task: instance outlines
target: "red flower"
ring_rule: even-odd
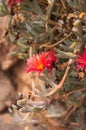
[[[51,61],[52,63],[56,61],[57,58],[53,49],[49,51],[51,52],[48,53],[48,61]]]
[[[15,3],[20,3],[24,1],[25,0],[9,0],[8,3],[8,4],[11,8]]]
[[[84,69],[85,73],[86,71],[86,48],[83,53],[78,55],[77,59],[76,60],[77,66],[77,70]]]
[[[27,66],[25,70],[27,72],[36,72],[40,73],[44,71],[44,69],[47,69],[45,68],[52,70],[52,65],[56,60],[55,52],[51,50],[50,52],[42,52],[41,54],[37,54],[31,57],[29,58],[31,59],[27,59]]]

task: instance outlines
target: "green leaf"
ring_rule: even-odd
[[[6,12],[9,13],[8,6],[7,6],[5,1],[3,0],[2,1],[2,3],[4,7]]]
[[[20,38],[16,41],[22,44],[27,42],[28,40],[28,38],[24,37],[22,37]]]
[[[59,55],[58,56],[62,58],[75,58],[76,56],[76,55],[70,52],[64,52],[58,49],[55,50],[57,51]]]
[[[37,34],[30,25],[26,23],[26,27],[30,34],[35,38],[37,38]]]
[[[11,34],[10,37],[11,42],[14,42],[16,38],[15,36]]]
[[[5,9],[1,3],[0,6],[0,17],[6,16],[8,14],[6,10]]]

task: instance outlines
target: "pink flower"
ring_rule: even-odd
[[[9,0],[8,2],[8,6],[11,7],[16,3],[20,3],[24,1],[25,0]]]
[[[86,48],[83,53],[82,51],[82,54],[79,54],[76,60],[77,68],[77,70],[84,69],[85,73],[86,71]]]
[[[27,72],[36,72],[40,73],[44,71],[45,68],[46,70],[46,68],[50,70],[52,70],[52,66],[54,62],[55,64],[56,60],[56,56],[54,50],[49,51],[51,52],[43,52],[40,54],[39,54],[34,55],[28,59],[27,60],[27,66],[25,70]]]

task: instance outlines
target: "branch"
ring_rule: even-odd
[[[64,75],[60,83],[51,91],[45,94],[45,96],[50,96],[57,92],[57,91],[63,87],[65,81],[70,69],[70,65],[73,61],[73,59],[70,59],[67,67]]]
[[[71,31],[68,35],[56,43],[55,43],[51,45],[47,45],[46,47],[48,48],[52,48],[61,43],[73,34],[72,33]]]
[[[49,4],[49,8],[47,12],[47,15],[46,20],[47,22],[50,17],[52,12],[52,10],[54,6],[55,0],[51,0],[51,3]],[[49,2],[49,0],[48,0],[48,4]]]

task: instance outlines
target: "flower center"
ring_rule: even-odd
[[[44,64],[40,63],[37,68],[38,69],[43,69],[43,65]]]

